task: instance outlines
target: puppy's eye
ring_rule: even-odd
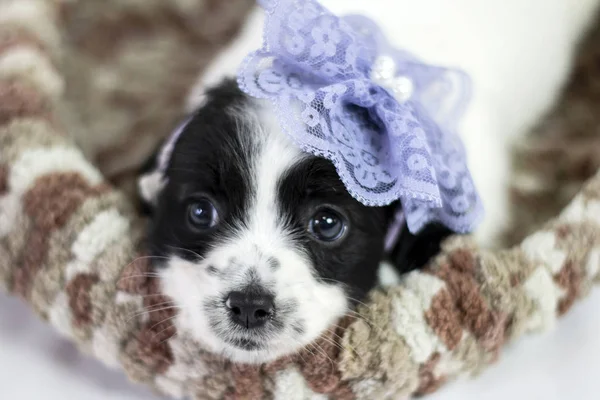
[[[332,242],[341,238],[346,230],[346,223],[342,216],[337,212],[329,208],[323,208],[315,213],[311,218],[309,222],[309,232],[317,239],[324,242]]]
[[[218,221],[218,214],[216,208],[209,199],[200,199],[189,204],[188,209],[188,221],[195,229],[208,229],[214,227]]]

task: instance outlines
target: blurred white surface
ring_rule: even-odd
[[[547,400],[575,399],[580,400],[598,400],[600,391],[600,381],[597,374],[600,369],[600,291],[596,290],[588,299],[575,305],[571,312],[561,320],[554,331],[541,335],[530,336],[511,345],[504,351],[499,362],[485,370],[482,375],[473,380],[465,380],[449,384],[426,399],[435,400],[504,400],[508,399],[525,400],[536,398]],[[31,311],[18,300],[0,294],[0,399],[5,400],[153,400],[160,400],[142,387],[128,383],[122,372],[108,370],[97,362],[81,354],[68,342],[32,315]]]

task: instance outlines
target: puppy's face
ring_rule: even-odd
[[[389,209],[365,207],[348,194],[330,162],[304,154],[293,145],[270,115],[268,106],[245,97],[231,81],[208,93],[207,102],[189,123],[175,146],[167,173],[168,182],[157,194],[150,237],[152,253],[161,258],[156,264],[165,294],[169,295],[180,309],[176,323],[179,329],[186,329],[213,351],[239,362],[264,362],[295,351],[311,342],[329,328],[375,285],[378,264],[382,257]]]

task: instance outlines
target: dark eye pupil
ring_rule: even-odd
[[[207,200],[201,200],[191,204],[189,207],[189,211],[188,213],[190,222],[196,227],[204,229],[209,228],[215,225],[216,221],[216,211],[213,205]]]
[[[324,241],[333,241],[339,239],[343,233],[345,226],[341,218],[333,210],[323,210],[314,215],[310,223],[310,230],[317,239]]]

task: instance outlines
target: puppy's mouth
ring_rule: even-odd
[[[232,291],[219,300],[209,302],[206,306],[212,331],[223,343],[238,350],[253,352],[261,350],[267,350],[284,328],[285,306],[282,311],[276,305],[275,296],[265,291],[252,288],[239,291]]]
[[[262,350],[266,348],[268,344],[267,342],[253,339],[245,338],[229,338],[226,342],[230,345],[238,349],[248,351],[253,351]]]
[[[274,325],[270,323],[264,326],[250,329],[233,324],[225,317],[211,324],[213,332],[222,343],[238,351],[255,353],[253,352],[270,350],[280,338],[281,330]]]

